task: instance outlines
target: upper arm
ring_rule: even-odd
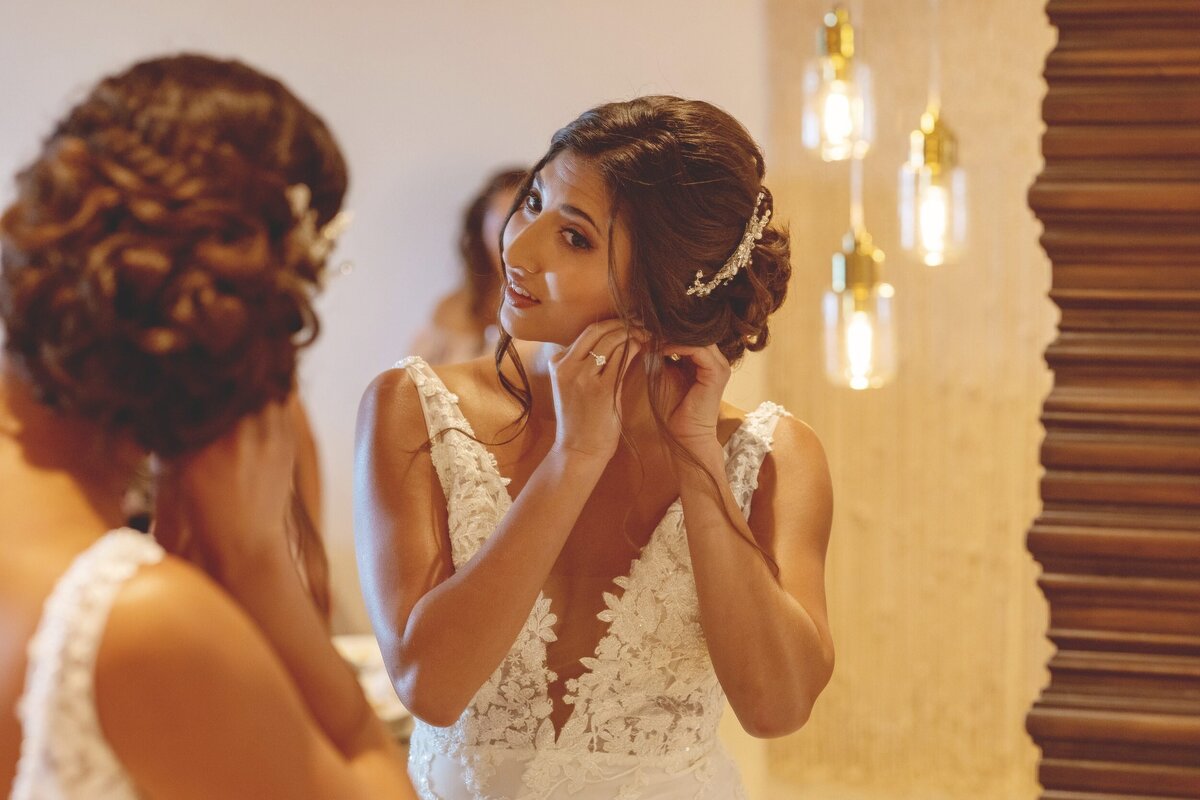
[[[360,404],[357,423],[355,469],[355,534],[358,563],[366,604],[390,671],[403,659],[400,650],[408,620],[417,601],[454,572],[449,543],[446,502],[430,456],[430,444],[417,387],[404,369],[383,372],[367,389]]]
[[[375,796],[380,787],[369,789],[313,722],[288,674],[252,623],[228,597],[199,571],[172,559],[141,570],[122,587],[109,617],[95,667],[96,706],[104,736],[137,785],[149,796],[180,800],[212,798],[354,798]]]
[[[759,477],[759,487],[753,498],[749,524],[756,537],[772,554],[779,568],[779,579],[783,588],[803,606],[817,627],[831,666],[833,646],[829,628],[825,588],[825,561],[831,528],[833,505],[830,475],[824,451],[815,433],[805,424],[789,416],[782,416],[777,423],[772,451],[763,462]]]

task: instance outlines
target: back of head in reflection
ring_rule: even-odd
[[[525,169],[509,168],[495,173],[465,208],[459,239],[463,283],[439,301],[429,325],[414,338],[410,353],[421,356],[431,363],[451,363],[473,359],[491,351],[498,337],[496,313],[501,301],[501,283],[500,238],[505,221],[515,202],[516,196],[527,175]]]

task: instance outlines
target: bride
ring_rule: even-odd
[[[23,800],[412,798],[392,744],[335,649],[296,567],[284,526],[295,457],[293,385],[299,351],[317,331],[313,303],[346,187],[346,165],[328,127],[282,83],[238,62],[182,54],[144,61],[101,81],[63,117],[18,181],[16,197],[1,218],[0,318],[5,336],[0,368],[0,796]],[[165,466],[157,487],[156,540],[122,526],[125,489],[149,452]]]
[[[716,739],[725,697],[748,733],[761,737],[780,736],[802,727],[833,669],[824,593],[824,566],[832,504],[827,465],[814,433],[772,402],[745,413],[721,401],[733,362],[768,342],[768,316],[782,304],[790,271],[788,235],[775,224],[760,151],[739,123],[710,104],[659,96],[596,107],[560,130],[530,174],[501,236],[506,284],[497,357],[437,369],[411,358],[377,378],[365,393],[359,417],[356,524],[364,586],[375,629],[399,696],[419,719],[410,752],[410,774],[423,798],[727,798],[744,796],[737,770]]]

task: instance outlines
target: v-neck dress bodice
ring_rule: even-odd
[[[704,640],[680,500],[673,502],[626,575],[616,579],[598,618],[608,625],[592,656],[582,659],[583,674],[565,682],[565,702],[574,707],[560,732],[554,729],[549,688],[558,678],[546,665],[547,642],[555,641],[556,617],[549,598],[540,593],[507,656],[454,724],[440,729],[417,720],[410,745],[410,774],[423,800],[612,800],[718,800],[745,798],[736,768],[718,740],[718,726],[725,702]],[[513,503],[493,455],[479,442],[453,395],[423,360],[409,357],[396,366],[406,368],[419,393],[431,440],[431,457],[447,501],[449,537],[456,568],[472,559]],[[751,499],[779,417],[787,412],[776,404],[766,402],[747,416],[725,447],[727,478],[743,513],[749,515]]]

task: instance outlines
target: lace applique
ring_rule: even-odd
[[[159,562],[164,551],[145,534],[123,529],[108,533],[76,558],[46,600],[39,625],[28,646],[28,665],[24,691],[16,709],[22,725],[22,748],[10,800],[137,800],[137,791],[104,738],[95,705],[93,680],[95,661],[112,603],[123,584],[143,565]]]
[[[550,724],[551,703],[547,687],[558,677],[546,667],[546,643],[556,640],[553,628],[558,619],[550,610],[550,600],[540,594],[511,650],[456,723],[441,729],[416,720],[410,751],[413,776],[423,797],[435,797],[429,785],[429,769],[434,753],[452,755],[464,764],[467,785],[479,798],[488,797],[485,787],[494,769],[496,748],[533,750],[538,734]],[[399,362],[396,367],[406,368],[418,390],[432,443],[430,454],[447,500],[449,528],[454,563],[459,567],[472,558],[512,504],[506,488],[509,481],[501,477],[494,455],[473,438],[474,431],[457,406],[457,399],[422,359],[412,356]]]
[[[540,593],[510,652],[453,726],[437,728],[418,721],[412,737],[410,767],[421,797],[432,800],[431,765],[435,756],[449,757],[461,766],[464,780],[474,799],[497,798],[488,786],[502,757],[526,756],[521,797],[536,800],[576,793],[589,784],[619,785],[618,800],[638,800],[647,784],[648,771],[689,777],[696,785],[695,798],[728,798],[728,793],[713,795],[708,789],[724,696],[712,667],[703,634],[680,500],[669,508],[626,576],[614,580],[621,593],[604,593],[605,608],[598,617],[609,626],[592,656],[581,661],[586,672],[566,683],[565,701],[574,707],[556,739],[548,688],[558,677],[546,667],[546,643],[556,640],[550,600]],[[491,453],[467,435],[474,432],[457,406],[457,399],[422,360],[412,357],[401,362],[417,384],[434,448],[431,456],[446,495],[455,565],[460,567],[475,554],[512,504]],[[760,465],[770,450],[775,423],[786,410],[766,402],[747,417],[725,446],[727,478],[742,510],[748,517]]]
[[[779,418],[793,416],[777,403],[766,401],[748,415],[726,446],[727,462],[727,474],[734,496],[747,519],[749,519],[753,493],[758,487],[758,478],[761,466],[773,445],[774,431]]]
[[[415,384],[425,415],[431,443],[431,458],[447,501],[449,530],[455,564],[465,563],[475,554],[491,532],[496,520],[506,512],[511,500],[506,489],[510,479],[501,477],[494,455],[473,438],[475,434],[471,425],[459,409],[457,396],[450,392],[423,359],[414,356],[399,361],[395,367],[406,369]]]

